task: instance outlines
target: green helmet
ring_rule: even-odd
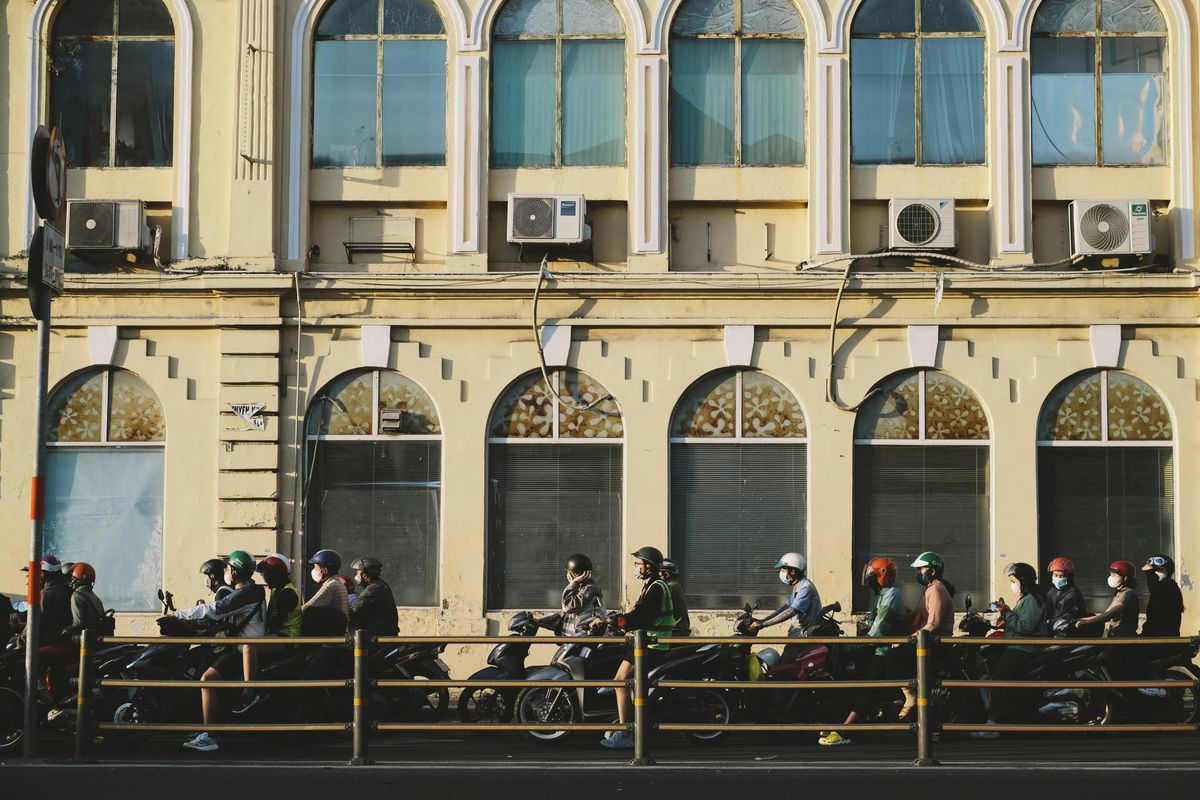
[[[256,567],[256,563],[253,556],[248,552],[241,550],[235,550],[229,554],[227,562],[237,576],[241,577],[252,576]]]
[[[918,556],[911,565],[911,567],[929,567],[940,573],[944,571],[945,565],[941,556],[935,552],[931,551],[925,551]]]

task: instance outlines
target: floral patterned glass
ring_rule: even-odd
[[[942,373],[929,371],[925,373],[926,438],[932,440],[986,440],[989,436],[989,426],[981,404],[970,389],[958,381]]]
[[[1088,441],[1101,441],[1101,373],[1097,372],[1062,382],[1050,395],[1043,410],[1038,435],[1039,440]]]
[[[573,408],[559,401],[559,437],[578,438],[620,438],[623,434],[623,423],[617,404],[604,387],[588,376],[577,371],[557,374],[562,396],[570,400],[578,408]],[[594,406],[585,410],[581,408],[594,402]]]
[[[671,428],[671,435],[679,437],[712,438],[734,438],[736,429],[736,406],[737,380],[736,371],[707,376],[694,384],[677,406]]]
[[[539,373],[530,373],[514,382],[501,399],[494,411],[488,435],[497,438],[553,438],[553,403],[551,391]]]
[[[855,438],[862,440],[916,440],[920,438],[919,398],[920,381],[918,372],[910,372],[890,377],[879,385],[879,391],[872,395],[859,411],[855,427]]]
[[[793,393],[774,379],[760,372],[748,371],[742,373],[742,435],[747,438],[798,438],[806,436],[806,424],[802,409]]]
[[[1173,434],[1170,418],[1165,405],[1158,394],[1147,384],[1134,376],[1110,370],[1107,374],[1108,435],[1111,440],[1122,441],[1139,441],[1170,440]]]
[[[91,372],[71,378],[51,398],[48,410],[47,442],[100,442],[103,405],[103,372]]]
[[[322,395],[338,402],[318,401],[320,405],[318,434],[323,435],[371,435],[373,428],[373,372],[365,372],[338,378]]]
[[[414,435],[436,435],[441,433],[440,423],[433,401],[425,391],[412,380],[396,372],[385,371],[380,373],[380,390],[379,405],[381,410],[400,410],[407,413],[402,414],[401,434]]]
[[[160,442],[165,440],[165,422],[162,407],[154,392],[136,376],[123,370],[117,370],[110,373],[109,386],[110,395],[109,404],[108,439],[112,442]]]

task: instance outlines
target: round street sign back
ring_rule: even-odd
[[[31,180],[36,210],[40,218],[48,222],[55,222],[60,218],[65,206],[66,184],[66,164],[65,143],[58,128],[49,131],[45,126],[39,126],[34,136],[31,148]]]

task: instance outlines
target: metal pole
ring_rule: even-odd
[[[23,733],[23,753],[26,758],[36,757],[37,709],[39,667],[38,650],[41,632],[40,566],[43,547],[44,486],[43,480],[44,458],[44,414],[48,387],[49,343],[51,320],[51,292],[43,287],[40,292],[38,322],[38,362],[37,389],[32,421],[35,441],[31,490],[31,530],[27,621],[25,632],[25,687]]]
[[[917,631],[916,638],[917,728],[917,757],[913,764],[917,766],[928,766],[938,764],[933,756],[932,743],[932,721],[929,704],[930,677],[928,661],[929,657],[930,637],[924,629]]]
[[[353,632],[353,706],[352,729],[352,754],[351,765],[366,765],[372,763],[368,757],[367,716],[368,677],[367,636],[362,629]]]
[[[75,745],[74,760],[78,762],[86,761],[86,753],[90,724],[88,708],[90,696],[91,674],[91,659],[90,654],[92,638],[92,632],[84,629],[80,638],[79,666],[77,681],[76,718]]]
[[[633,636],[634,673],[633,690],[633,720],[634,756],[630,764],[634,766],[650,765],[654,763],[650,757],[648,712],[646,705],[648,691],[645,652],[645,633],[641,630],[634,630]]]

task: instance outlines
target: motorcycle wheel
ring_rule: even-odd
[[[152,723],[158,721],[160,716],[157,702],[152,693],[144,690],[137,690],[132,696],[121,701],[112,701],[100,716],[100,720],[121,724],[135,724]],[[147,742],[151,735],[149,731],[104,731],[104,742],[120,749],[128,749],[139,748]]]
[[[10,752],[21,747],[23,736],[23,695],[11,688],[3,687],[0,691],[0,753]]]
[[[518,699],[517,708],[517,715],[520,722],[528,724],[551,723],[579,723],[582,717],[574,691],[560,688],[535,687],[525,691]],[[527,731],[528,736],[540,744],[548,744],[561,741],[571,734],[567,729],[555,731]]]
[[[1196,677],[1186,666],[1178,665],[1167,669],[1160,677],[1164,680],[1174,680],[1189,682],[1177,689],[1171,688],[1167,689],[1168,697],[1161,702],[1166,710],[1162,722],[1172,724],[1195,724],[1200,716],[1200,711],[1197,707],[1196,688],[1195,683]]]
[[[657,715],[659,722],[679,722],[683,723],[729,725],[734,721],[734,713],[727,692],[713,689],[675,691],[661,701]],[[685,733],[684,737],[692,744],[705,746],[715,744],[728,735],[728,731],[699,731]]]
[[[449,690],[444,687],[435,688],[413,689],[409,690],[413,711],[413,721],[424,723],[436,723],[443,719],[449,706]],[[414,680],[418,683],[429,678],[429,676],[416,676]]]
[[[1113,723],[1116,717],[1115,709],[1111,700],[1106,694],[1092,690],[1082,690],[1081,695],[1081,707],[1078,720],[1081,725],[1105,725]]]
[[[460,696],[458,703],[459,718],[464,723],[472,724],[489,723],[506,723],[512,721],[514,713],[514,698],[511,690],[500,690],[490,687],[483,687],[464,691]]]

